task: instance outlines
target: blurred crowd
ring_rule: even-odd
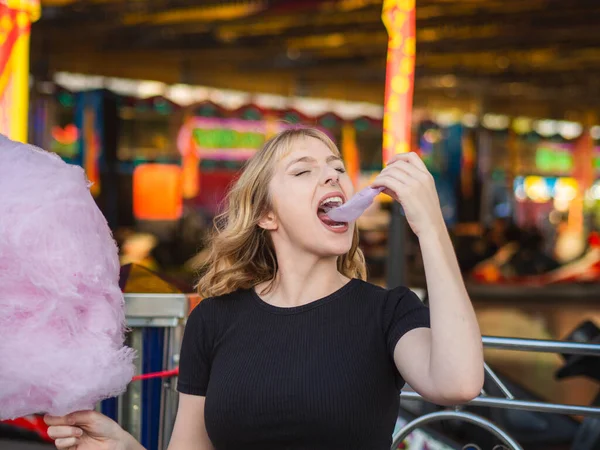
[[[592,269],[585,257],[592,252],[596,252],[598,245],[597,233],[591,232],[587,238],[580,233],[574,232],[569,226],[566,218],[556,226],[550,226],[541,229],[537,227],[520,227],[510,220],[501,218],[496,220],[478,236],[463,236],[455,238],[455,245],[462,271],[472,280],[489,283],[524,280],[550,281],[549,274],[562,274],[558,269],[578,266],[583,275],[586,270]]]
[[[548,281],[547,274],[560,274],[559,269],[567,267],[574,271],[584,272],[591,266],[585,256],[592,250],[599,252],[600,242],[596,233],[591,233],[589,240],[574,234],[569,230],[566,219],[558,225],[542,229],[535,227],[520,227],[509,219],[499,218],[494,220],[490,226],[482,229],[478,225],[473,232],[463,233],[452,232],[455,247],[462,272],[467,280],[485,283],[502,283],[523,280],[535,280]],[[206,240],[212,226],[211,220],[191,209],[185,211],[182,218],[176,223],[139,223],[135,229],[125,228],[117,230],[115,237],[120,249],[121,265],[136,264],[156,272],[186,292],[191,292],[201,269],[205,255]],[[407,247],[409,282],[417,286],[424,275],[417,243],[413,235]],[[385,268],[374,262],[370,274],[384,284]],[[595,255],[591,262],[598,266]],[[367,247],[367,262],[371,261]],[[365,242],[368,248],[368,238]]]

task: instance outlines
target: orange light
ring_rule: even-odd
[[[382,19],[389,35],[387,59],[383,130],[383,163],[385,164],[394,154],[399,153],[409,152],[411,148],[411,119],[414,82],[415,46],[415,0],[384,0]]]
[[[39,0],[1,0],[0,5],[0,133],[1,133],[16,141],[27,142],[28,132],[29,81],[29,58],[30,24],[38,20],[40,13]]]
[[[355,187],[357,188],[360,171],[359,153],[356,140],[356,132],[353,125],[350,123],[344,123],[342,130],[342,154],[345,164],[347,172]]]
[[[180,218],[182,213],[182,179],[181,168],[177,165],[149,163],[136,167],[133,174],[133,204],[134,216],[140,220],[176,220]]]
[[[187,199],[195,198],[199,194],[200,188],[200,161],[195,151],[191,151],[182,157],[182,164],[183,170],[182,175],[183,193],[183,197]]]
[[[96,198],[100,193],[100,178],[98,162],[100,151],[99,139],[95,129],[95,113],[92,107],[87,107],[84,112],[84,116],[83,135],[85,151],[84,162],[83,166],[87,177],[91,184],[90,189],[91,194]]]

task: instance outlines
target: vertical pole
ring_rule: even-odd
[[[11,139],[22,142],[28,142],[29,98],[29,61],[30,31],[31,23],[37,21],[40,15],[40,7],[39,0],[0,0],[0,132]]]
[[[513,218],[516,210],[516,199],[513,193],[515,180],[519,173],[521,164],[520,161],[520,156],[519,145],[514,127],[514,119],[511,119],[508,132],[507,143],[508,157],[509,161],[506,172],[506,187],[508,194],[508,200],[510,204],[510,210]]]
[[[400,203],[394,202],[391,207],[391,215],[388,236],[388,250],[386,283],[388,288],[391,289],[402,285],[406,285],[406,242],[407,226],[405,218],[403,217]]]
[[[575,147],[574,168],[573,175],[577,181],[577,191],[575,196],[569,205],[568,216],[568,226],[569,230],[583,238],[585,229],[584,222],[584,201],[586,192],[592,187],[595,177],[593,166],[594,142],[590,130],[592,126],[597,122],[595,111],[591,110],[585,113],[582,134],[577,140]]]
[[[493,219],[492,206],[492,189],[493,187],[491,179],[492,163],[492,147],[491,136],[488,130],[480,124],[477,130],[478,168],[478,175],[481,181],[481,189],[479,222],[483,225],[489,225]],[[479,100],[477,103],[476,113],[481,121],[487,109],[487,99],[484,88],[479,94]],[[509,195],[512,195],[512,185],[509,191]]]
[[[382,156],[384,165],[394,154],[411,151],[411,122],[414,82],[416,22],[415,13],[415,0],[384,0],[382,19],[389,34],[387,58],[383,129],[383,143]],[[387,287],[392,288],[406,283],[406,236],[407,226],[399,204],[393,203],[391,209],[391,214],[388,238]]]

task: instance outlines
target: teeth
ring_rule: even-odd
[[[339,205],[343,204],[343,200],[341,197],[337,196],[332,196],[334,197],[330,197],[321,202],[322,203],[318,206],[323,206],[327,204],[334,204]]]

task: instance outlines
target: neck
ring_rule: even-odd
[[[319,258],[312,255],[305,255],[291,254],[285,255],[278,254],[278,273],[273,281],[272,290],[264,292],[269,283],[264,283],[256,287],[256,291],[265,301],[276,306],[287,307],[300,306],[327,296],[344,286],[350,280],[337,270],[337,257]]]

